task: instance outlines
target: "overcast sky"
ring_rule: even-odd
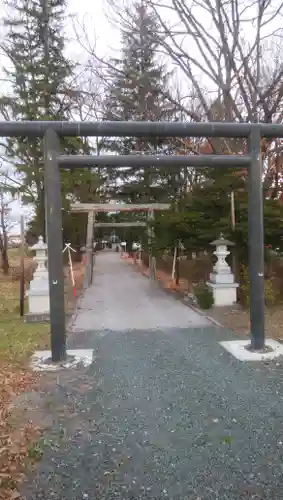
[[[83,46],[88,41],[92,46],[96,43],[96,49],[101,57],[106,56],[115,51],[119,45],[119,32],[108,22],[105,8],[106,0],[82,0],[81,2],[77,0],[68,0],[68,14],[70,18],[66,20],[66,33],[68,40],[66,47],[66,51],[69,57],[82,63],[88,57],[80,43],[76,42],[76,31],[80,36]],[[21,210],[19,202],[13,202],[9,205],[12,209],[10,216],[13,221],[19,220]],[[2,56],[0,59],[0,78],[3,77],[3,69],[8,61]],[[3,0],[0,0],[0,20],[4,14]],[[16,223],[12,230],[13,233],[19,231],[19,227]],[[25,206],[24,211],[25,214],[30,214],[30,209]],[[2,80],[1,86],[2,93],[6,86]]]
[[[117,22],[116,26],[107,19],[110,13],[107,4],[107,0],[68,0],[68,6],[66,24],[66,38],[67,36],[66,49],[67,55],[75,61],[83,64],[89,57],[87,53],[84,49],[84,45],[95,46],[96,52],[101,58],[111,55],[118,54],[120,46],[120,35]],[[209,31],[211,28],[211,22],[203,9],[200,9],[199,15],[205,28]],[[209,89],[210,94],[213,87],[211,81],[206,86],[206,78],[197,70],[195,70],[195,75],[202,84]],[[177,20],[175,15],[169,10],[162,11],[170,25],[175,24]],[[188,47],[190,52],[196,50],[197,58],[199,54],[198,49],[194,45],[195,41],[191,37],[183,43]],[[249,22],[248,28],[245,32],[245,38],[250,39],[252,42],[255,27]],[[190,84],[187,79],[181,76],[178,80],[187,95]],[[1,28],[1,20],[4,14],[4,0],[0,0],[0,41],[4,32]],[[19,211],[19,207],[17,203],[13,203],[13,216],[18,217]],[[7,64],[4,57],[0,57],[0,82],[1,80],[1,68]],[[273,24],[275,29],[281,21],[281,16],[280,19],[274,19]],[[119,2],[125,2],[128,0],[113,0],[117,6]],[[2,80],[1,85],[1,92],[5,91],[5,86]],[[253,5],[252,0],[247,0],[247,5]],[[163,0],[163,4],[170,0]],[[77,36],[80,40],[75,40]],[[248,16],[250,19],[250,12]]]
[[[80,44],[75,39],[78,32],[83,46],[88,38],[93,47],[95,43],[96,51],[100,57],[107,57],[119,52],[120,44],[120,33],[117,25],[115,26],[110,20],[110,12],[107,6],[107,0],[82,0],[82,6],[78,8],[79,3],[78,0],[68,0],[68,9],[69,15],[74,16],[74,19],[70,19],[67,23],[67,34],[73,41],[67,45],[67,51],[72,58],[85,59],[87,55]],[[86,32],[84,34],[84,27]]]
[[[69,56],[76,61],[81,62],[86,59],[87,55],[84,50],[83,46],[88,38],[93,47],[96,42],[96,48],[99,54],[105,56],[116,50],[119,45],[119,30],[110,23],[107,18],[107,0],[82,0],[81,2],[77,0],[67,0],[68,10],[66,14],[66,34],[67,40],[66,47],[66,51]],[[3,27],[1,27],[1,19],[5,16],[4,0],[0,0],[0,35],[0,41],[5,36]],[[3,67],[8,63],[1,53],[0,64],[0,78]],[[76,36],[78,32],[81,39],[81,44],[76,41]],[[3,90],[2,84],[0,89]],[[84,34],[84,27],[86,32]]]

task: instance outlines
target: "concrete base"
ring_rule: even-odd
[[[48,313],[37,314],[31,313],[26,313],[24,317],[24,321],[27,323],[45,323],[50,321],[50,314]]]
[[[220,284],[234,284],[234,275],[231,273],[217,273],[211,272],[209,278],[211,283]]]
[[[33,371],[56,371],[64,369],[70,369],[78,367],[80,365],[86,367],[92,364],[93,360],[93,350],[87,349],[77,349],[73,350],[68,350],[66,355],[70,358],[62,363],[51,363],[51,351],[46,350],[44,351],[36,351],[32,357],[31,356],[30,366]]]
[[[218,283],[207,282],[207,285],[212,289],[214,300],[214,306],[230,306],[236,303],[237,299],[237,289],[240,284],[234,283],[227,284],[223,283],[220,284]]]
[[[28,301],[29,313],[34,314],[49,314],[50,308],[49,295],[49,291],[48,293],[39,291],[34,291],[29,290],[27,294],[28,298]]]
[[[241,361],[259,361],[270,360],[278,357],[283,355],[283,345],[276,341],[272,339],[266,339],[265,345],[273,350],[272,351],[268,350],[267,352],[253,352],[246,349],[246,347],[250,344],[250,340],[223,341],[218,343],[223,347],[229,352],[237,359]]]

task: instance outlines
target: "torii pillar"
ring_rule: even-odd
[[[95,213],[92,209],[88,213],[87,235],[86,242],[86,263],[84,279],[84,288],[87,288],[92,283],[93,275],[93,239],[94,229]]]
[[[154,210],[152,209],[148,211],[148,221],[149,225],[148,230],[148,238],[149,258],[149,271],[150,279],[155,280],[156,278],[156,258],[153,251],[154,234],[154,230],[152,226],[152,224],[154,221]]]

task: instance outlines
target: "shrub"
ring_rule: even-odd
[[[198,283],[193,289],[198,305],[201,309],[209,309],[213,306],[214,302],[213,293],[211,288],[205,283]]]
[[[239,297],[240,303],[245,307],[250,307],[250,286],[248,268],[242,265],[240,271],[240,278]],[[264,283],[265,305],[270,306],[274,305],[277,301],[278,297],[278,291],[273,280],[271,279],[265,279]]]

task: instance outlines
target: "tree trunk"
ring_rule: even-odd
[[[8,253],[6,248],[3,248],[1,252],[2,261],[1,265],[3,272],[4,275],[8,275],[9,273],[9,264]]]

